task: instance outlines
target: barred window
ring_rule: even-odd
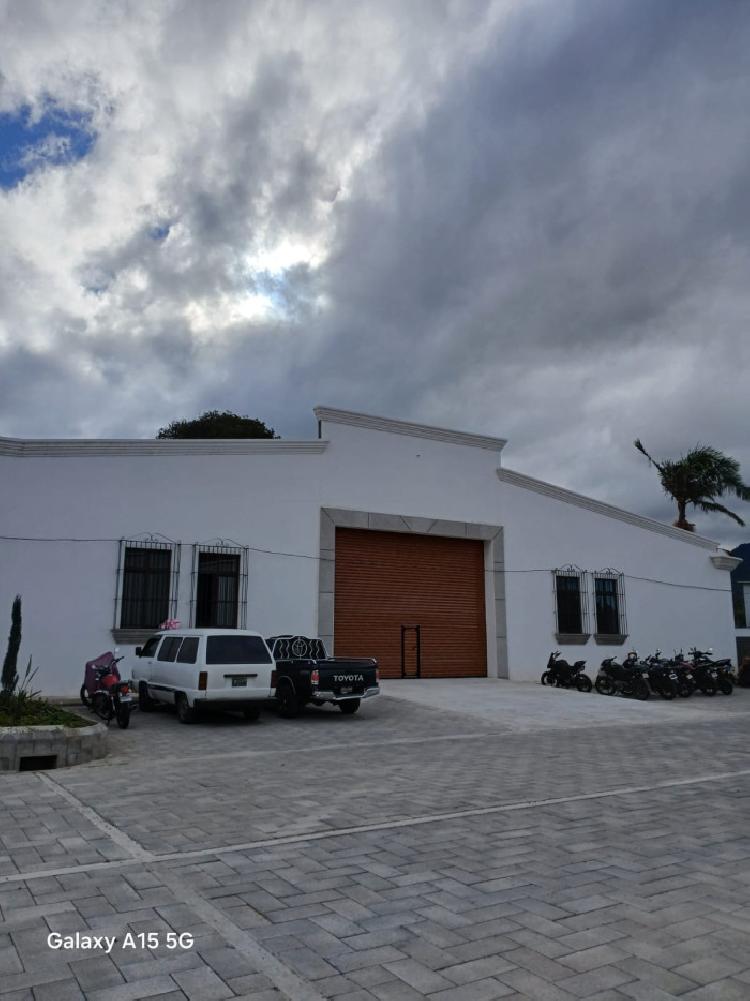
[[[247,547],[231,545],[219,540],[218,544],[198,544],[193,547],[193,581],[191,611],[192,624],[198,628],[244,628],[246,617],[247,589]]]
[[[594,591],[597,635],[621,635],[626,633],[624,599],[623,575],[614,569],[594,573]]]
[[[159,541],[154,535],[143,539],[121,541],[119,555],[115,618],[115,626],[124,629],[154,629],[172,614],[176,593],[176,579],[179,563],[179,544]]]
[[[573,565],[553,570],[557,620],[557,634],[581,635],[587,632],[587,613],[585,583],[585,572]]]

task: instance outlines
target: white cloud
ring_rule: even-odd
[[[0,434],[151,434],[174,418],[218,406],[253,412],[290,436],[311,433],[310,406],[322,401],[507,435],[509,464],[659,517],[671,517],[654,476],[630,444],[640,434],[656,454],[677,454],[701,438],[739,457],[750,479],[750,452],[741,415],[747,366],[748,164],[744,140],[750,12],[731,2],[711,12],[675,1],[618,0],[596,7],[573,0],[429,0],[325,3],[176,0],[119,4],[49,2],[0,5],[0,110],[56,106],[85,116],[97,138],[91,151],[79,161],[50,166],[64,151],[56,138],[25,152],[28,167],[48,163],[0,198],[0,227],[7,236],[0,271]],[[704,532],[723,523],[698,517]]]

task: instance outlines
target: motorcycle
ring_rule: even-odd
[[[579,692],[590,692],[592,688],[592,681],[583,671],[586,665],[586,660],[577,661],[571,665],[567,661],[558,659],[560,655],[559,650],[550,654],[547,667],[541,678],[541,683],[544,685],[568,688],[575,686]]]
[[[699,691],[708,696],[715,696],[718,689],[718,675],[708,662],[697,660],[686,660],[681,650],[676,656],[676,662],[683,665],[687,669],[686,674],[690,676],[693,691]]]
[[[710,659],[713,652],[711,648],[706,651],[701,651],[694,647],[689,652],[695,666],[699,669],[708,669],[711,673],[711,677],[715,684],[715,689],[725,695],[733,694],[734,686],[731,671],[731,663],[730,659],[714,660]]]
[[[648,700],[650,693],[649,685],[643,676],[645,668],[634,661],[619,663],[612,657],[603,660],[597,677],[595,681],[595,687],[598,693],[608,695],[613,695],[617,693],[642,700]]]
[[[665,661],[660,658],[658,649],[656,654],[647,657],[643,663],[651,690],[666,700],[672,700],[678,695],[679,679],[673,667]],[[634,663],[638,663],[637,653],[633,652],[628,659],[633,659]]]
[[[84,681],[81,687],[80,696],[82,704],[93,711],[108,725],[114,717],[120,728],[125,729],[129,725],[132,706],[132,699],[129,682],[122,680],[117,665],[124,657],[116,657],[113,651],[109,651],[86,663]]]
[[[697,688],[691,664],[685,661],[681,651],[679,653],[675,650],[675,655],[673,659],[663,661],[668,664],[677,676],[678,680],[678,695],[683,698],[689,698]],[[656,654],[660,654],[659,650]]]

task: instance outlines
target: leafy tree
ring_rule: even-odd
[[[17,595],[12,603],[11,624],[7,649],[3,664],[1,678],[2,693],[12,694],[15,689],[18,681],[17,662],[21,641],[22,614],[21,609],[21,596]]]
[[[260,420],[238,415],[234,412],[213,410],[205,412],[196,419],[174,421],[166,427],[160,429],[157,435],[158,439],[253,438],[258,439],[272,439],[278,437],[273,429]]]
[[[686,508],[689,503],[703,512],[722,512],[744,527],[745,522],[740,516],[729,510],[715,499],[730,493],[746,501],[750,500],[750,489],[741,479],[740,466],[737,461],[710,446],[698,445],[676,460],[654,460],[637,438],[634,443],[636,449],[644,455],[659,473],[663,490],[677,502],[678,516],[674,525],[687,531],[694,531],[695,525],[686,520]]]

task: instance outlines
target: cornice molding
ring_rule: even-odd
[[[506,439],[482,435],[434,426],[402,421],[379,416],[321,406],[316,406],[313,412],[318,420],[357,427],[390,432],[408,436],[482,448],[500,453],[506,444]]]
[[[717,542],[661,523],[653,519],[625,511],[607,503],[593,499],[566,489],[544,482],[506,468],[499,468],[496,473],[500,481],[541,494],[601,515],[705,549],[716,550]]]
[[[92,457],[118,455],[132,456],[219,455],[297,454],[322,453],[327,449],[328,442],[323,440],[301,441],[290,441],[275,439],[172,439],[161,440],[101,439],[18,439],[0,438],[0,454],[24,458],[41,457],[86,456]]]

